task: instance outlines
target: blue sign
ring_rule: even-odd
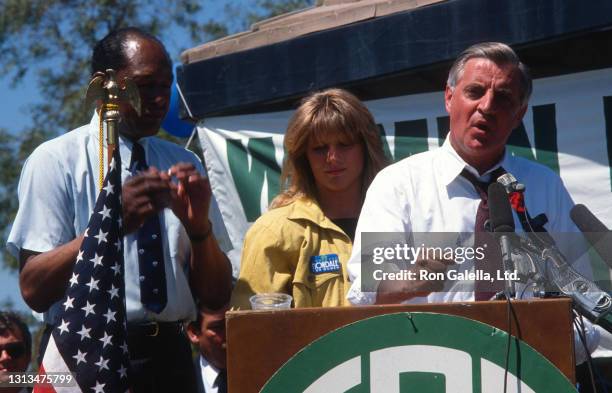
[[[168,133],[178,137],[189,137],[193,131],[194,125],[179,118],[179,99],[180,101],[178,90],[175,83],[172,86],[169,108],[168,112],[162,124],[162,128]]]

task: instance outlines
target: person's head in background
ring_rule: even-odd
[[[22,372],[27,370],[31,359],[31,352],[32,342],[31,335],[27,326],[18,315],[13,312],[0,311],[0,378],[2,378],[2,374],[6,372]],[[18,391],[22,388],[8,389],[1,390],[7,392]]]
[[[212,365],[219,370],[224,370],[226,367],[226,353],[225,316],[225,312],[229,309],[229,304],[218,310],[211,310],[201,306],[200,307],[196,321],[190,323],[187,328],[188,336],[192,344],[198,347],[200,354]]]
[[[371,113],[359,99],[345,90],[333,88],[311,94],[303,99],[290,121],[284,139],[286,154],[281,176],[282,190],[272,203],[271,208],[287,205],[297,198],[305,197],[317,201],[323,206],[325,199],[347,192],[357,194],[362,203],[368,187],[378,171],[386,165],[387,161],[384,155],[379,130]]]

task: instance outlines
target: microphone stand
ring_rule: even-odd
[[[516,290],[514,281],[510,277],[515,270],[512,258],[512,244],[511,237],[515,234],[514,221],[508,197],[505,189],[501,184],[496,182],[491,184],[487,189],[490,215],[490,226],[499,244],[502,258],[502,267],[504,271],[504,294],[508,299],[516,297]]]

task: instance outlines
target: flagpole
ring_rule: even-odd
[[[102,122],[106,123],[107,135],[106,133],[107,157],[106,169],[110,166],[114,152],[118,144],[118,133],[117,128],[118,122],[121,116],[120,108],[120,104],[124,103],[133,107],[137,114],[140,116],[141,104],[138,89],[134,83],[128,78],[124,78],[120,85],[116,75],[116,71],[112,69],[107,69],[106,72],[95,72],[87,89],[85,102],[87,107],[91,107],[95,101],[100,120],[100,163],[99,186],[102,187],[104,177],[103,150],[103,131]]]

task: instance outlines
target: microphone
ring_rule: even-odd
[[[555,243],[553,238],[547,233],[543,226],[549,221],[544,213],[532,218],[529,215],[526,208],[524,194],[527,187],[518,181],[511,173],[507,172],[497,178],[497,182],[503,185],[509,197],[511,205],[516,212],[522,227],[525,232],[537,232],[538,236],[531,239],[541,246],[544,247]]]
[[[497,182],[503,185],[507,192],[509,194],[513,192],[517,192],[521,193],[525,191],[525,185],[519,182],[511,173],[507,172],[497,178]]]
[[[515,230],[514,220],[508,197],[506,190],[502,184],[496,182],[491,184],[488,188],[488,199],[490,222],[493,232],[498,233],[504,233],[514,232]]]
[[[495,182],[488,186],[488,201],[490,222],[492,230],[499,242],[502,256],[502,265],[505,272],[514,272],[514,265],[512,257],[510,233],[514,233],[515,229],[514,220],[506,189],[502,184]],[[515,297],[515,283],[509,278],[505,280],[505,287],[506,297]]]
[[[612,296],[601,289],[593,282],[576,272],[556,246],[553,241],[541,241],[537,239],[543,234],[538,232],[535,239],[535,233],[528,237],[517,236],[517,256],[523,256],[517,259],[518,270],[524,270],[529,264],[533,265],[533,277],[539,282],[547,281],[554,285],[561,293],[572,298],[578,308],[587,318],[596,323],[608,331],[612,333]],[[510,179],[506,184],[492,183],[488,190],[488,198],[491,227],[499,241],[502,253],[504,270],[508,271],[515,268],[512,258],[512,252],[511,233],[515,231],[514,222],[507,192],[514,182]],[[506,279],[506,291],[510,291],[514,295],[514,282]],[[584,222],[597,224],[598,220],[580,220]],[[581,215],[581,207],[576,214]]]
[[[591,212],[585,205],[579,204],[573,207],[570,212],[570,216],[572,220],[584,235],[587,240],[593,247],[606,264],[612,269],[612,232],[598,219]]]

